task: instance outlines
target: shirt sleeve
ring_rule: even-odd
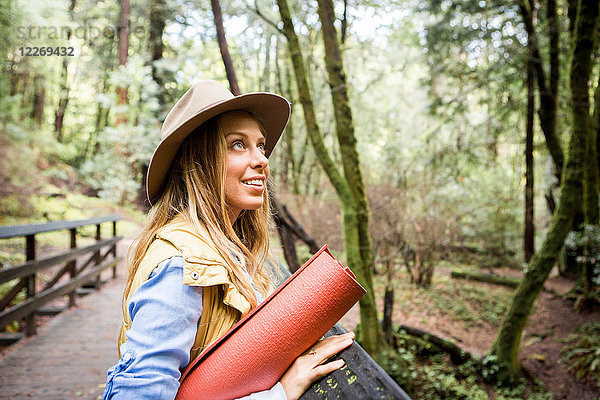
[[[190,351],[193,345],[202,311],[202,287],[183,285],[183,258],[173,257],[159,264],[144,283],[134,292],[130,299],[128,308],[132,321],[132,327],[126,332],[127,340],[120,348],[122,356],[116,365],[108,370],[107,379],[103,400],[174,399],[179,387],[180,372],[190,361]],[[281,384],[277,383],[273,388],[242,398],[257,400],[286,400],[285,393]]]

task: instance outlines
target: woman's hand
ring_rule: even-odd
[[[352,344],[354,336],[353,332],[341,335],[333,336],[320,340],[314,345],[296,359],[280,380],[286,394],[287,400],[296,400],[308,389],[313,382],[334,371],[344,366],[344,360],[338,360],[323,364],[326,360]]]

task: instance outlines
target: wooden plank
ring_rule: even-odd
[[[60,279],[69,269],[69,264],[66,265],[62,267],[50,281],[46,282],[45,286],[44,286],[43,290],[46,290],[51,287],[55,285]]]
[[[73,260],[65,264],[69,272],[70,279],[73,279],[76,275],[76,268],[77,260]],[[70,228],[70,250],[77,248],[76,244],[77,228]],[[76,300],[76,292],[74,291],[69,294],[69,307],[75,306]]]
[[[34,312],[44,304],[57,297],[65,295],[71,292],[83,284],[93,279],[100,274],[103,270],[111,267],[117,264],[122,258],[112,259],[88,271],[84,274],[80,275],[60,286],[39,293],[34,297],[27,300],[11,308],[0,313],[0,329],[14,321],[26,317]]]
[[[20,332],[4,332],[0,333],[0,347],[6,347],[12,344],[25,337],[24,333]]]
[[[0,284],[14,279],[28,276],[36,272],[60,263],[71,261],[82,255],[96,250],[102,247],[117,243],[122,237],[117,237],[111,238],[88,246],[64,252],[44,259],[34,260],[16,266],[5,268],[0,270]]]
[[[0,299],[0,310],[2,310],[8,306],[8,305],[14,298],[26,285],[26,279],[21,279],[10,291],[1,301]]]
[[[95,291],[94,287],[87,287],[84,286],[77,288],[76,293],[77,291],[78,296],[83,297],[95,292]]]
[[[61,221],[56,221],[47,223],[39,224],[4,226],[0,227],[0,239],[31,235],[34,234],[66,229],[70,229],[88,225],[94,225],[106,222],[112,222],[121,220],[121,216],[117,215],[110,215],[108,216],[99,217],[83,220]]]
[[[87,266],[96,260],[96,253],[93,253],[88,260],[86,260],[80,268],[76,270],[76,271],[75,275],[79,275]],[[108,248],[105,254],[101,256],[100,263],[104,261],[111,252],[112,248],[111,246],[110,248]],[[112,245],[115,246],[117,245]]]
[[[49,307],[45,308],[41,308],[37,310],[37,315],[42,316],[54,316],[68,309],[67,307]]]
[[[36,277],[35,271],[29,275],[25,278],[26,282],[27,295],[27,299],[35,298],[36,292]],[[36,248],[35,243],[35,237],[33,234],[26,236],[26,260],[35,260],[35,253]],[[25,332],[27,336],[31,336],[35,334],[37,330],[35,319],[35,310],[34,310],[26,316],[26,327]]]

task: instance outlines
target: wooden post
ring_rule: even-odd
[[[35,259],[35,237],[33,234],[26,236],[26,259],[27,261]],[[36,292],[36,284],[35,273],[34,273],[26,278],[27,297],[28,299],[35,296]],[[33,312],[26,317],[26,335],[29,336],[36,334],[35,312]]]
[[[97,223],[96,228],[96,241],[100,241],[101,239],[101,225]],[[99,290],[101,285],[101,274],[98,274],[94,285],[96,290]],[[96,260],[95,264],[96,266],[100,265],[101,261],[101,253],[99,249],[95,254],[96,256]]]
[[[76,241],[77,229],[73,227],[70,231],[70,248],[72,249],[76,248]],[[75,276],[76,272],[76,260],[72,260],[74,261],[69,262],[68,271],[69,269],[69,275],[72,280]],[[76,302],[76,292],[75,290],[69,294],[69,307],[75,306]]]
[[[112,223],[113,229],[113,237],[116,237],[117,235],[117,222],[115,219]],[[117,244],[116,242],[113,246],[112,251],[113,258],[117,258]],[[116,269],[117,265],[115,264],[112,269],[113,275],[113,279],[116,278],[117,272],[116,274]]]

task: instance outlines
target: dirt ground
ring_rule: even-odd
[[[559,276],[554,276],[547,281],[544,289],[537,301],[534,312],[528,321],[521,344],[520,356],[521,364],[527,374],[542,380],[547,389],[553,393],[555,400],[600,400],[600,391],[591,382],[578,382],[562,362],[560,358],[560,350],[563,344],[557,341],[574,332],[574,328],[588,321],[600,321],[600,311],[579,314],[573,311],[573,302],[562,299],[559,295],[571,289],[573,282]],[[478,356],[485,354],[493,343],[498,327],[485,323],[467,326],[464,322],[450,319],[444,314],[432,311],[430,307],[417,307],[405,308],[395,305],[393,315],[394,323],[407,325],[426,330],[441,337],[453,339],[460,347]],[[353,329],[359,321],[358,307],[354,306],[342,319],[341,324],[347,329]],[[483,287],[492,287],[498,289],[497,284],[477,283]],[[436,274],[449,275],[449,271],[436,270]],[[378,306],[383,309],[382,296],[378,297]]]

